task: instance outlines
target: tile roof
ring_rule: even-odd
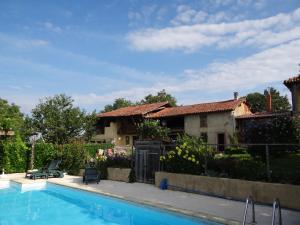
[[[148,113],[156,111],[161,109],[165,107],[170,107],[169,103],[167,102],[158,102],[160,103],[155,103],[140,105],[126,107],[122,108],[112,111],[98,114],[97,117],[101,118],[106,117],[118,117],[135,116],[140,115],[140,116],[148,114]]]
[[[259,112],[257,113],[250,114],[238,116],[237,115],[236,119],[248,119],[263,118],[267,118],[279,116],[288,116],[292,114],[289,112],[276,113],[264,112]]]
[[[233,110],[239,105],[243,102],[245,102],[245,98],[240,98],[242,99],[234,100],[230,100],[218,102],[206,103],[190,105],[173,107],[167,108],[164,109],[155,113],[149,114],[148,118],[154,118],[167,117],[184,115],[195,114],[205,113],[216,112],[230,111]]]
[[[287,87],[289,87],[293,84],[296,83],[300,83],[300,75],[294,77],[292,77],[288,79],[283,82]]]

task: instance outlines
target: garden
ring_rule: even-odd
[[[62,161],[60,169],[71,175],[78,175],[82,169],[93,164],[101,173],[102,179],[107,179],[107,167],[131,168],[130,182],[135,181],[134,162],[134,151],[130,152],[116,148],[113,144],[104,143],[102,144],[90,143],[91,138],[95,131],[95,112],[88,114],[73,106],[71,98],[64,95],[59,95],[52,98],[48,98],[41,102],[33,109],[31,117],[24,117],[17,106],[1,99],[0,104],[0,168],[10,173],[24,172],[29,169],[42,167],[54,159],[61,159]],[[167,172],[243,179],[248,180],[300,184],[300,163],[299,140],[299,120],[289,117],[278,117],[270,121],[260,122],[250,121],[244,130],[246,139],[244,144],[239,144],[237,134],[230,138],[230,144],[226,145],[224,152],[217,152],[217,145],[209,145],[200,138],[186,135],[179,135],[176,142],[160,156],[160,169]],[[171,141],[168,137],[169,129],[161,125],[160,121],[146,120],[138,125],[138,134],[141,140],[160,140],[165,145],[170,145]],[[29,139],[35,131],[39,131],[42,138],[33,141]],[[293,143],[288,145],[285,143]]]

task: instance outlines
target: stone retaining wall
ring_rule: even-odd
[[[181,174],[161,172],[155,172],[155,185],[158,186],[160,185],[160,181],[165,178],[168,179],[169,189],[180,190],[194,191],[222,197],[234,199],[239,200],[245,200],[247,196],[251,195],[253,197],[254,201],[266,204],[271,204],[275,198],[279,199],[282,206],[288,208],[300,210],[300,186],[296,185],[283,184],[259,182],[225,178],[221,178]]]
[[[120,181],[129,182],[129,176],[131,169],[129,168],[107,168],[108,174],[108,175],[107,179],[109,180]]]

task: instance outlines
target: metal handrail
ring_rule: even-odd
[[[276,209],[278,210],[279,222],[278,220],[279,224],[280,225],[282,225],[282,218],[281,211],[281,207],[279,199],[275,199],[273,203],[272,219],[272,225],[275,225],[276,215]]]
[[[243,223],[241,224],[245,225],[246,223],[247,214],[249,202],[252,206],[252,219],[251,223],[254,224],[256,224],[255,217],[255,210],[253,198],[250,195],[246,200],[245,208],[244,212]]]

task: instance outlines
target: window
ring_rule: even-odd
[[[200,127],[207,127],[207,115],[200,115]]]
[[[104,121],[105,127],[110,127],[110,122],[109,121],[105,121],[105,123]]]
[[[129,145],[130,143],[130,138],[131,137],[127,136],[126,135],[125,140],[126,145]]]
[[[200,138],[203,139],[201,140],[207,143],[207,141],[208,137],[206,132],[204,132],[200,134]]]

